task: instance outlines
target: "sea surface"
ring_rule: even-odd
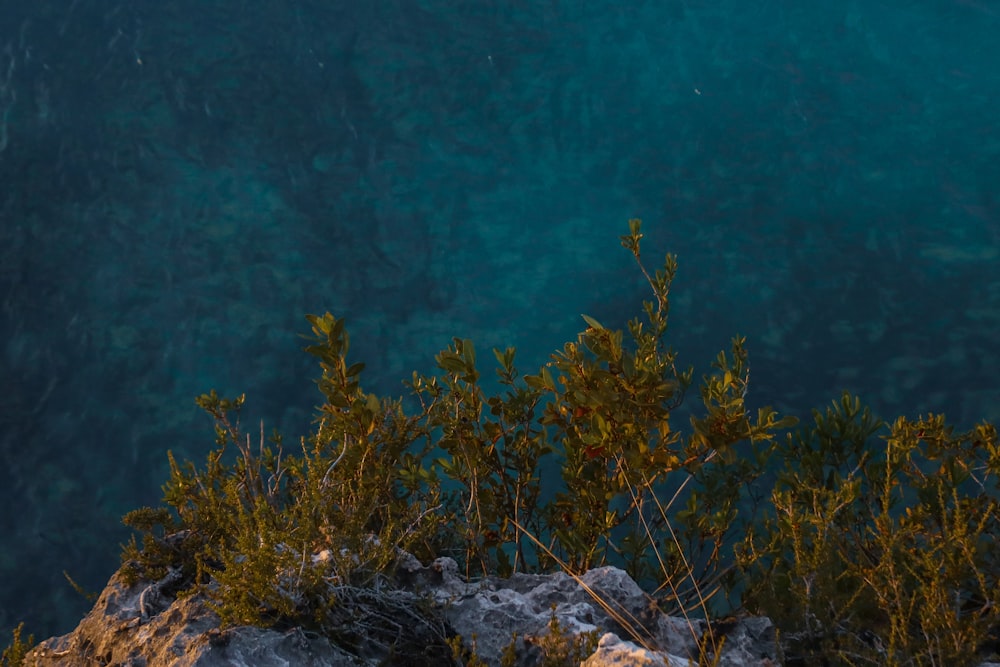
[[[247,395],[247,420],[281,430],[292,443],[308,431],[315,405],[317,368],[303,351],[306,313],[331,312],[347,320],[353,359],[368,364],[362,379],[370,391],[400,396],[412,370],[432,371],[434,354],[456,337],[474,339],[488,377],[491,347],[517,346],[521,371],[534,371],[584,327],[583,312],[615,328],[638,314],[649,287],[618,239],[633,216],[644,220],[643,260],[652,271],[672,251],[681,266],[672,293],[670,342],[699,378],[734,334],[746,335],[751,367],[749,401],[804,418],[849,389],[885,418],[943,412],[960,428],[1000,415],[1000,7],[985,0],[754,1],[442,0],[0,0],[0,585],[0,645],[20,619],[37,638],[70,631],[90,604],[72,589],[63,572],[86,590],[99,590],[117,565],[123,512],[159,501],[168,451],[200,462],[213,444],[212,425],[193,400],[207,390]]]

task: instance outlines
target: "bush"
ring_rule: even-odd
[[[991,424],[958,434],[938,415],[886,425],[846,394],[799,432],[775,436],[795,422],[765,407],[750,415],[745,404],[749,381],[745,340],[737,336],[700,383],[699,405],[681,430],[674,413],[691,390],[693,371],[677,369],[675,353],[665,344],[670,287],[678,265],[672,255],[651,275],[640,260],[641,222],[632,220],[621,244],[632,254],[653,295],[623,333],[584,315],[586,328],[532,376],[518,374],[515,349],[493,350],[501,391],[492,396],[482,388],[473,342],[457,338],[436,356],[438,374],[411,376],[411,403],[367,393],[360,382],[364,364],[348,362],[349,338],[342,318],[309,315],[313,335],[306,350],[319,361],[321,395],[315,431],[290,449],[278,434],[246,434],[240,420],[244,397],[228,400],[212,391],[196,400],[215,422],[216,444],[202,468],[171,458],[164,507],[135,509],[124,520],[139,533],[122,551],[125,578],[156,580],[167,593],[205,593],[226,625],[301,626],[324,633],[349,651],[365,638],[392,654],[445,662],[465,653],[428,608],[392,591],[391,574],[402,549],[425,561],[441,555],[455,556],[469,576],[562,569],[574,575],[604,564],[618,565],[646,587],[663,611],[706,615],[747,611],[770,616],[779,628],[788,662],[811,664],[962,665],[989,654],[998,634],[1000,443]],[[718,658],[720,645],[710,631],[701,641],[704,663]],[[543,475],[562,478],[559,485],[541,482]],[[23,649],[17,634],[10,660]]]
[[[606,563],[621,565],[637,578],[664,583],[674,606],[686,606],[732,572],[723,547],[732,540],[742,480],[758,474],[755,459],[737,455],[737,447],[758,447],[787,423],[767,408],[749,416],[744,405],[748,379],[743,339],[735,339],[730,354],[719,354],[714,374],[704,377],[700,393],[704,408],[685,437],[670,421],[691,383],[692,373],[676,369],[674,353],[665,346],[669,290],[677,265],[669,254],[662,269],[650,275],[640,260],[640,222],[634,219],[621,244],[633,254],[655,297],[642,305],[645,317],[628,323],[629,338],[585,315],[586,329],[534,375],[521,377],[514,364],[515,349],[494,350],[502,394],[488,396],[480,384],[473,342],[457,339],[437,356],[438,376],[414,375],[409,385],[420,407],[409,415],[401,401],[366,393],[359,382],[363,364],[348,362],[349,338],[342,320],[331,315],[309,316],[313,335],[307,351],[318,359],[322,373],[317,385],[324,397],[315,432],[291,452],[276,433],[266,443],[262,427],[254,445],[239,421],[244,399],[226,400],[212,392],[197,399],[215,422],[217,446],[201,469],[170,458],[172,476],[165,486],[165,508],[132,511],[124,520],[143,535],[124,549],[125,573],[157,579],[170,575],[181,593],[197,589],[209,595],[225,623],[302,624],[336,635],[343,622],[340,587],[368,587],[386,578],[402,548],[424,559],[451,553],[473,574],[548,570],[557,564],[575,574]],[[692,479],[687,508],[672,526],[657,498],[682,492]],[[544,457],[554,458],[564,484],[543,502],[541,469]]]
[[[12,642],[0,655],[0,667],[21,667],[24,663],[25,657],[34,644],[34,639],[33,635],[29,635],[26,640],[22,639],[23,628],[24,624],[20,623],[12,632]]]
[[[901,417],[889,427],[862,408],[859,400],[846,394],[823,413],[815,412],[813,427],[787,439],[771,456],[785,462],[773,490],[771,515],[746,537],[739,556],[750,580],[744,600],[751,611],[770,616],[783,631],[789,650],[809,664],[972,665],[980,661],[996,638],[1000,613],[997,602],[1000,555],[997,492],[1000,452],[995,427],[983,423],[967,433],[955,433],[940,415],[912,421]]]

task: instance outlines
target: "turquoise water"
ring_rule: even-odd
[[[200,460],[213,442],[210,425],[192,403],[205,390],[247,394],[249,415],[296,437],[306,429],[315,403],[314,367],[301,349],[307,311],[344,315],[370,390],[399,395],[411,369],[430,370],[434,353],[456,336],[474,339],[485,361],[492,346],[517,345],[523,370],[534,369],[581,328],[581,312],[620,327],[649,295],[618,239],[630,217],[643,218],[650,269],[667,250],[680,256],[672,310],[672,343],[699,375],[735,333],[745,334],[752,361],[750,400],[804,417],[849,388],[886,417],[943,411],[960,426],[1000,417],[998,330],[1000,323],[1000,39],[1000,10],[977,0],[801,2],[491,2],[174,1],[17,3],[0,4],[0,453],[5,482],[0,488],[0,631],[22,619],[39,636],[68,631],[88,606],[62,578],[64,569],[86,588],[99,590],[116,565],[122,512],[158,500],[167,450]]]

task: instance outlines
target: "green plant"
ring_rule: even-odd
[[[265,442],[262,428],[256,448],[242,432],[238,417],[244,401],[220,399],[213,391],[197,401],[216,421],[217,449],[210,453],[204,470],[170,459],[172,475],[165,487],[166,508],[138,510],[127,515],[124,521],[144,534],[141,550],[134,541],[123,550],[124,570],[134,581],[140,576],[156,580],[171,576],[176,593],[199,591],[207,595],[225,624],[300,625],[325,632],[350,649],[364,636],[369,643],[383,642],[386,653],[402,650],[401,642],[429,657],[427,646],[446,637],[445,630],[415,602],[392,591],[378,592],[403,548],[420,554],[420,541],[437,530],[435,495],[430,491],[418,501],[415,493],[405,491],[396,473],[400,456],[413,440],[413,420],[404,415],[398,402],[384,401],[362,391],[356,379],[361,368],[343,364],[348,340],[341,320],[312,318],[317,343],[308,349],[319,357],[323,374],[318,383],[326,398],[314,436],[302,439],[299,454],[286,452],[279,436]],[[229,447],[236,449],[232,464],[225,461]]]
[[[539,637],[530,638],[530,642],[539,647],[542,655],[540,667],[572,667],[581,663],[597,649],[600,634],[596,629],[580,633],[575,633],[561,624],[556,615],[556,609],[553,605],[545,634]]]
[[[142,582],[170,595],[204,594],[226,625],[303,626],[324,634],[349,651],[376,646],[385,660],[415,665],[482,662],[452,633],[429,602],[393,589],[393,570],[403,549],[425,560],[452,554],[470,575],[562,569],[582,584],[581,573],[598,565],[617,564],[652,591],[651,600],[660,610],[683,614],[699,647],[698,664],[718,664],[723,642],[708,622],[702,634],[694,617],[746,610],[772,617],[789,660],[812,665],[967,665],[982,659],[1000,639],[1000,444],[995,427],[985,423],[958,433],[940,416],[882,422],[848,393],[814,416],[810,428],[775,438],[795,421],[764,407],[751,414],[746,405],[750,377],[744,338],[736,337],[700,382],[700,406],[688,407],[689,429],[679,428],[676,413],[693,385],[693,371],[676,368],[676,355],[666,344],[670,288],[678,266],[672,255],[651,275],[640,258],[641,222],[632,219],[621,245],[632,254],[653,295],[624,333],[583,315],[586,328],[533,375],[519,375],[515,349],[493,350],[501,392],[492,396],[482,388],[473,341],[456,338],[436,358],[438,374],[411,376],[412,404],[366,392],[361,385],[362,363],[348,363],[349,340],[344,321],[329,314],[307,316],[313,332],[306,350],[319,361],[321,402],[313,432],[288,449],[277,432],[266,439],[262,423],[255,440],[241,425],[244,396],[229,400],[210,392],[196,400],[215,422],[215,446],[201,467],[169,457],[171,475],[164,487],[164,507],[135,509],[123,518],[137,533],[123,549],[121,574],[128,585]],[[593,648],[594,636],[572,636],[553,617],[547,637],[536,639],[550,665],[577,662]],[[590,590],[595,600],[641,645],[649,642],[642,624]],[[18,626],[0,664],[21,665],[34,641]],[[515,661],[516,636],[502,661]]]
[[[761,474],[762,448],[777,430],[793,423],[766,408],[751,416],[744,405],[749,379],[743,338],[736,338],[701,384],[702,413],[691,416],[688,436],[676,429],[672,419],[692,381],[692,372],[676,369],[674,352],[665,345],[670,286],[676,271],[676,258],[667,254],[663,267],[650,275],[640,259],[641,223],[632,219],[621,244],[632,254],[655,299],[643,303],[644,316],[628,323],[628,338],[585,315],[586,329],[534,375],[521,377],[514,364],[515,348],[494,351],[502,394],[490,397],[481,387],[473,342],[457,338],[436,357],[439,376],[414,375],[409,385],[420,407],[408,414],[401,399],[381,398],[360,388],[361,363],[348,363],[349,339],[343,321],[329,314],[308,316],[313,335],[306,350],[318,359],[322,373],[317,383],[323,397],[314,434],[302,439],[298,451],[288,451],[277,433],[266,441],[262,424],[256,446],[239,422],[245,398],[227,400],[211,392],[196,401],[215,421],[216,445],[202,468],[170,458],[171,478],[164,487],[166,508],[135,510],[124,519],[143,536],[125,547],[123,574],[132,582],[141,577],[167,583],[174,593],[204,592],[226,624],[305,625],[328,633],[349,646],[358,634],[349,623],[371,599],[361,592],[384,585],[402,548],[426,559],[446,553],[456,555],[470,574],[546,570],[558,564],[573,574],[608,562],[625,567],[635,578],[661,586],[664,606],[709,612],[708,601],[733,576],[727,551],[751,482]],[[562,486],[543,496],[542,474],[561,476]],[[677,499],[687,499],[683,511],[669,509]]]
[[[645,317],[628,322],[629,339],[584,314],[587,329],[553,356],[551,361],[519,384],[513,349],[493,350],[500,366],[497,372],[507,391],[504,396],[486,397],[481,388],[472,341],[458,339],[437,357],[442,378],[414,377],[412,386],[428,416],[428,433],[440,435],[435,445],[448,455],[437,460],[437,467],[458,489],[450,506],[458,508],[460,525],[467,526],[467,563],[478,563],[480,571],[549,568],[558,561],[576,573],[609,562],[624,566],[635,578],[690,576],[689,568],[696,567],[702,580],[713,580],[724,570],[722,546],[730,538],[741,490],[755,473],[761,457],[738,456],[738,447],[757,447],[794,420],[780,420],[770,408],[748,415],[744,402],[748,380],[743,338],[734,339],[731,356],[719,354],[714,373],[704,378],[700,394],[706,413],[691,419],[692,432],[686,439],[670,420],[691,382],[693,372],[676,369],[674,352],[665,345],[670,287],[677,268],[675,257],[667,254],[663,268],[650,275],[640,259],[641,223],[632,219],[621,244],[633,255],[655,298],[642,304]],[[701,490],[689,489],[689,511],[680,515],[684,545],[698,552],[687,562],[677,553],[678,537],[654,520],[658,495],[681,492],[693,476]],[[548,454],[556,458],[563,484],[542,506],[540,502],[541,462]],[[532,548],[524,539],[528,533],[540,539],[546,549]],[[654,560],[649,547],[656,542],[668,556]]]
[[[456,635],[448,639],[447,643],[452,652],[452,656],[455,662],[465,667],[489,667],[489,663],[481,659],[478,654],[478,638],[476,634],[472,634],[468,641],[468,646],[462,636]]]
[[[24,624],[20,623],[12,632],[12,642],[3,651],[0,655],[0,667],[21,667],[23,664],[28,652],[34,645],[34,635],[29,635],[26,640],[22,639],[23,628]]]
[[[980,650],[997,631],[1000,614],[997,597],[1000,534],[997,475],[1000,470],[1000,449],[995,428],[983,423],[967,433],[955,433],[939,415],[915,420],[899,419],[889,427],[861,407],[860,400],[846,394],[823,413],[815,412],[813,428],[789,438],[773,454],[785,463],[772,492],[773,513],[747,536],[739,557],[750,581],[744,599],[752,611],[769,615],[784,632],[790,650],[811,664],[867,664],[890,665],[975,665]]]
[[[539,473],[541,459],[554,451],[545,431],[536,423],[535,414],[541,397],[539,392],[517,382],[518,372],[514,365],[515,349],[493,350],[500,366],[496,373],[505,392],[502,396],[487,396],[480,385],[473,342],[456,338],[452,344],[435,357],[442,376],[430,377],[414,374],[410,387],[420,402],[426,449],[441,455],[428,462],[407,456],[402,475],[408,485],[424,482],[437,483],[442,474],[450,483],[446,504],[462,541],[463,552],[455,555],[466,564],[468,571],[493,572],[503,575],[531,568],[523,542],[514,527],[518,522],[539,529],[544,519],[539,508],[541,489]]]

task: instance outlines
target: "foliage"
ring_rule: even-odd
[[[467,639],[457,635],[447,640],[447,644],[452,652],[452,657],[455,662],[466,667],[489,667],[489,664],[480,657],[478,653],[478,636],[474,633]],[[513,662],[504,662],[501,667],[512,667]]]
[[[349,338],[342,318],[308,315],[313,334],[306,350],[319,361],[321,396],[314,432],[289,449],[277,433],[266,439],[262,423],[255,444],[240,422],[245,397],[225,400],[213,391],[196,400],[215,422],[216,446],[201,467],[169,457],[172,475],[164,487],[164,506],[131,511],[124,519],[138,534],[122,551],[126,582],[154,581],[162,593],[206,595],[225,623],[280,627],[299,625],[324,633],[349,651],[365,642],[413,664],[479,661],[425,603],[392,590],[392,572],[403,549],[426,561],[443,554],[455,557],[470,575],[564,570],[574,577],[598,565],[617,564],[645,586],[663,611],[710,616],[721,610],[766,614],[774,620],[793,659],[810,664],[962,665],[985,655],[1000,633],[998,487],[1000,448],[995,429],[987,423],[957,434],[940,415],[885,424],[847,393],[799,433],[774,436],[795,423],[765,407],[751,414],[746,405],[750,379],[745,339],[737,336],[700,381],[700,406],[686,406],[688,429],[677,425],[695,374],[676,368],[676,353],[666,345],[669,293],[678,265],[671,254],[651,275],[640,258],[641,222],[632,219],[620,243],[632,254],[653,295],[623,333],[584,315],[585,329],[531,376],[518,373],[515,349],[493,350],[501,391],[493,396],[483,388],[473,341],[456,338],[436,356],[437,374],[412,374],[410,402],[367,393],[360,382],[364,364],[348,362]],[[570,641],[556,619],[542,645],[551,664],[577,662],[591,647],[582,636]],[[700,637],[690,622],[704,664],[720,661],[722,640],[710,630]],[[3,664],[17,664],[26,650],[18,627]]]
[[[172,572],[183,572],[183,580],[207,593],[225,624],[283,625],[292,623],[328,631],[349,647],[363,629],[370,637],[379,608],[391,608],[398,623],[409,622],[408,633],[434,634],[434,629],[403,598],[369,593],[383,583],[384,574],[398,558],[398,548],[420,553],[420,540],[436,529],[434,497],[403,493],[396,474],[402,453],[412,442],[413,421],[403,415],[399,402],[383,401],[362,391],[356,379],[360,366],[347,367],[342,361],[349,342],[341,320],[312,318],[318,344],[308,348],[319,357],[323,373],[318,385],[328,400],[319,413],[317,433],[301,442],[301,454],[287,453],[278,435],[265,445],[262,428],[257,448],[241,432],[238,417],[244,399],[224,400],[212,392],[197,401],[215,419],[217,449],[210,454],[204,471],[170,458],[172,477],[165,487],[165,500],[176,516],[163,509],[140,509],[126,516],[126,523],[144,533],[142,550],[134,542],[124,549],[125,571],[156,580]],[[397,627],[379,628],[388,638],[401,635]],[[223,461],[229,447],[237,449],[234,463]]]
[[[556,610],[553,606],[545,634],[532,640],[541,650],[542,655],[540,667],[572,667],[581,663],[597,650],[600,634],[597,630],[593,630],[577,633],[561,624],[556,615]]]
[[[34,635],[29,635],[26,640],[22,639],[23,628],[24,624],[20,623],[13,631],[11,644],[0,653],[0,667],[19,667],[23,664],[28,652],[34,644]]]
[[[731,356],[719,354],[715,373],[705,377],[700,391],[706,414],[691,419],[692,433],[685,439],[670,421],[692,381],[692,370],[678,371],[673,351],[665,346],[670,286],[676,271],[676,258],[667,254],[663,268],[650,275],[640,260],[640,221],[632,220],[621,244],[632,253],[655,298],[642,304],[645,317],[628,322],[629,339],[584,314],[587,328],[535,374],[518,383],[514,349],[494,350],[501,384],[507,388],[504,396],[486,397],[481,389],[471,340],[457,340],[437,357],[442,378],[415,377],[411,385],[428,417],[428,433],[441,434],[435,445],[448,455],[438,459],[435,466],[459,491],[452,496],[457,524],[465,527],[466,563],[484,571],[509,572],[550,568],[557,563],[575,573],[608,563],[620,565],[638,579],[712,581],[724,568],[721,548],[731,533],[741,486],[732,484],[732,477],[752,477],[754,460],[734,455],[738,445],[756,446],[770,439],[774,431],[791,423],[765,408],[752,417],[743,405],[748,381],[744,340],[734,339]],[[707,492],[702,513],[690,511],[680,516],[683,543],[695,554],[689,560],[678,553],[678,538],[667,524],[653,521],[659,513],[655,501],[667,488],[676,493],[694,476]],[[540,495],[543,457],[554,454],[563,483],[543,505]],[[664,547],[666,557],[656,557],[650,547]],[[546,548],[530,548],[537,537]]]
[[[823,413],[815,412],[813,428],[788,438],[772,455],[785,462],[772,493],[773,512],[744,542],[740,559],[750,578],[745,601],[751,611],[768,615],[783,629],[791,650],[813,664],[867,664],[890,665],[976,665],[985,646],[996,635],[1000,613],[997,599],[1000,545],[997,475],[1000,470],[1000,449],[995,428],[983,423],[967,433],[955,433],[940,416],[898,420],[890,426],[873,417],[857,398],[846,394]]]
[[[525,653],[530,651],[536,654],[538,667],[570,667],[580,664],[597,650],[600,634],[597,630],[593,630],[577,633],[563,626],[557,618],[555,605],[553,605],[545,632],[539,636],[526,637],[513,634],[510,642],[504,649],[500,657],[500,667],[513,667],[513,665],[525,663]],[[466,644],[461,637],[456,637],[449,641],[455,660],[466,667],[486,667],[487,663],[477,654],[477,636],[473,634]]]
[[[714,374],[704,377],[700,393],[705,412],[691,418],[691,432],[685,437],[670,420],[692,382],[692,372],[676,369],[674,352],[665,346],[669,289],[677,267],[671,255],[651,276],[640,259],[640,222],[633,219],[621,244],[633,255],[655,298],[642,304],[645,317],[628,322],[628,338],[585,315],[587,328],[534,375],[521,377],[514,364],[516,349],[494,350],[502,393],[491,397],[482,388],[472,341],[457,339],[437,356],[438,376],[414,375],[409,385],[420,408],[408,415],[401,399],[381,398],[361,388],[363,364],[347,362],[349,339],[343,321],[329,314],[308,316],[313,335],[307,351],[318,359],[322,374],[317,384],[324,398],[314,432],[292,453],[276,433],[266,442],[262,424],[256,447],[239,423],[245,397],[227,400],[211,392],[197,400],[215,421],[216,445],[202,469],[170,457],[171,477],[164,487],[166,508],[135,510],[124,519],[143,536],[123,549],[126,576],[171,580],[181,594],[197,589],[209,595],[225,623],[301,624],[333,633],[343,618],[343,592],[382,583],[403,548],[424,559],[450,552],[473,574],[545,570],[559,563],[574,573],[608,563],[623,565],[634,577],[663,583],[674,605],[682,605],[709,585],[714,593],[727,567],[723,547],[731,538],[743,482],[759,473],[758,457],[738,456],[737,447],[757,448],[788,422],[767,408],[748,415],[744,403],[749,378],[743,339],[735,338],[730,354],[719,354]],[[674,530],[658,500],[666,491],[690,499]],[[542,472],[561,475],[563,486],[543,498]]]

